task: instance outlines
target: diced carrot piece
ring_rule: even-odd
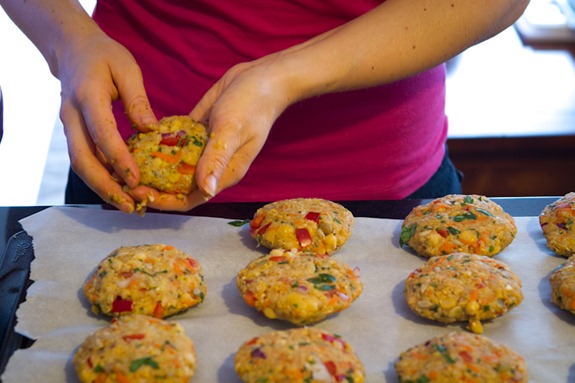
[[[124,341],[136,340],[140,340],[145,338],[145,334],[139,333],[135,333],[137,334],[131,334],[122,336],[122,339],[126,340]]]
[[[256,229],[260,227],[265,217],[265,215],[263,214],[259,214],[261,215],[258,215],[251,220],[249,224],[251,229]]]
[[[247,304],[252,307],[256,307],[255,306],[257,300],[256,297],[254,293],[247,291],[243,296],[244,299]]]
[[[469,295],[469,300],[472,301],[476,301],[478,299],[479,291],[478,289],[473,289]]]
[[[182,163],[179,164],[176,170],[181,174],[186,175],[191,175],[195,173],[195,168],[197,168],[193,165],[182,162]]]
[[[181,275],[183,271],[182,270],[181,265],[180,267],[180,262],[176,261],[173,264],[174,271],[177,275]]]
[[[257,234],[259,235],[263,235],[268,229],[271,225],[271,222],[262,227],[257,230]]]
[[[116,378],[119,383],[130,383],[130,382],[129,378],[118,370],[115,370],[115,372]]]
[[[457,245],[449,241],[445,241],[440,248],[440,251],[444,254],[448,254],[452,253],[457,249]]]
[[[151,156],[159,158],[169,163],[173,164],[178,163],[182,156],[182,151],[179,151],[175,154],[167,154],[160,152],[156,151],[151,153]]]
[[[162,318],[163,316],[163,308],[161,304],[161,302],[157,302],[153,312],[153,316],[157,318]]]

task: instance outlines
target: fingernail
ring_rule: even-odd
[[[217,182],[216,178],[212,175],[209,175],[206,179],[206,187],[204,191],[208,196],[212,197],[216,195],[217,187]]]
[[[136,177],[134,173],[130,168],[126,169],[124,182],[125,182],[127,186],[131,189],[136,187],[137,185],[138,187],[139,182]]]
[[[157,123],[157,119],[152,115],[148,114],[144,114],[146,115],[143,115],[140,121],[141,126],[144,127],[148,128],[156,124]]]
[[[134,205],[127,202],[126,202],[122,204],[119,207],[121,211],[128,214],[132,214],[134,210]]]

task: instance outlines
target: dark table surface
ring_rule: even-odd
[[[14,328],[16,321],[15,313],[19,303],[25,299],[26,289],[33,282],[29,280],[30,265],[34,257],[32,240],[23,230],[19,222],[23,218],[30,216],[47,208],[46,206],[32,206],[28,207],[0,207],[0,253],[2,257],[0,261],[0,375],[4,370],[8,359],[17,348],[26,347],[32,344],[32,340],[14,332]],[[339,201],[357,217],[363,217],[397,219],[403,219],[414,207],[430,201],[414,199],[412,200],[386,201]],[[249,219],[257,209],[266,203],[233,203],[207,204],[196,208],[186,213],[176,213],[197,216],[205,216],[236,219]],[[560,197],[523,197],[521,198],[490,198],[503,207],[505,211],[515,217],[538,216],[546,205],[558,199]],[[107,206],[93,205],[78,205],[77,208],[102,209],[111,209]]]

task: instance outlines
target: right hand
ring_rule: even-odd
[[[63,52],[58,61],[58,77],[61,82],[61,92],[62,102],[60,116],[63,123],[72,168],[89,187],[105,201],[128,213],[134,211],[136,202],[123,188],[124,184],[131,189],[139,184],[139,170],[118,130],[111,106],[112,102],[118,99],[122,100],[127,116],[138,130],[145,131],[147,126],[157,123],[144,88],[142,74],[134,58],[126,48],[102,33],[89,36],[81,40],[81,46],[70,47]]]

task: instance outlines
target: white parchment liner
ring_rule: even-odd
[[[26,302],[19,307],[17,331],[36,340],[31,348],[17,351],[10,360],[2,378],[4,382],[78,382],[71,361],[75,348],[92,332],[108,323],[108,319],[93,316],[80,288],[101,259],[120,246],[159,243],[176,246],[199,260],[204,270],[208,292],[205,301],[199,306],[168,319],[180,322],[195,343],[198,356],[198,368],[193,382],[239,383],[233,367],[234,353],[243,342],[251,338],[274,330],[290,328],[289,324],[268,319],[245,304],[235,288],[235,276],[249,261],[267,252],[250,238],[247,226],[239,227],[230,226],[227,219],[148,213],[144,218],[113,211],[67,207],[59,207],[45,210],[21,221],[24,228],[33,238],[35,257],[30,278],[35,281],[28,290]],[[368,382],[397,382],[393,365],[401,351],[432,338],[454,330],[465,330],[465,324],[446,326],[419,318],[409,311],[403,295],[403,282],[408,274],[423,263],[423,259],[398,246],[401,220],[357,218],[350,241],[333,257],[361,270],[364,292],[347,310],[315,325],[340,335],[353,345],[366,367]],[[516,218],[518,234],[513,244],[496,257],[509,265],[523,281],[524,302],[504,316],[484,324],[484,335],[507,345],[522,355],[527,361],[531,382],[574,382],[575,375],[575,317],[556,308],[550,301],[549,273],[565,261],[547,249],[536,217]]]

